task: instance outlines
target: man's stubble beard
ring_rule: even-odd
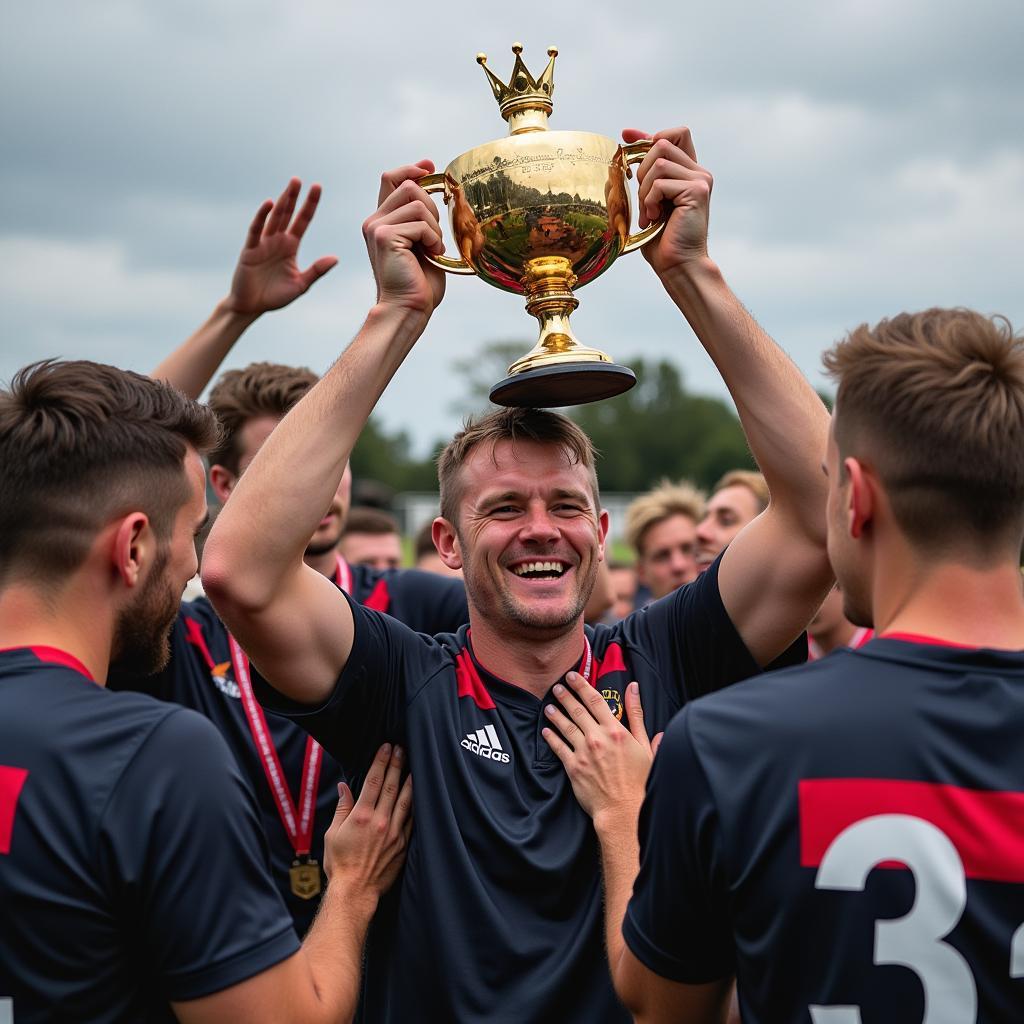
[[[487,618],[507,621],[530,631],[563,633],[577,622],[583,613],[596,581],[597,564],[593,562],[588,576],[577,589],[576,599],[567,611],[552,619],[548,613],[538,608],[536,613],[530,608],[515,600],[505,587],[490,587],[478,582],[473,566],[473,560],[466,557],[466,548],[460,539],[463,555],[463,580],[469,602]]]
[[[166,570],[170,554],[166,549],[158,554],[148,578],[136,598],[119,615],[115,626],[111,665],[111,671],[124,678],[149,676],[166,667],[170,657],[170,633],[179,611],[181,594],[176,592],[167,576]]]
[[[344,523],[338,525],[338,527],[333,536],[323,540],[315,541],[311,540],[304,552],[304,557],[315,557],[327,553],[338,546],[344,530]]]

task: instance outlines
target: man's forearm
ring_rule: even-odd
[[[303,950],[309,963],[318,999],[332,1020],[349,1021],[354,1017],[359,997],[363,950],[369,925],[379,902],[373,893],[347,888],[341,880],[335,879],[326,887],[317,916],[303,943]]]
[[[639,868],[639,845],[637,825],[639,808],[631,815],[623,815],[606,827],[595,821],[602,861],[602,873],[605,898],[605,933],[607,953],[610,969],[613,973],[621,957],[624,946],[621,927]]]
[[[232,310],[225,299],[217,305],[207,320],[184,342],[164,359],[151,373],[153,378],[167,381],[193,399],[197,400],[243,332],[258,318],[256,314],[243,314]]]
[[[375,305],[353,342],[317,385],[287,414],[258,452],[220,514],[204,553],[204,581],[216,587],[229,587],[234,599],[257,606],[272,594],[280,579],[301,563],[303,552],[335,493],[352,450],[376,402],[424,328],[427,317],[398,308]]]
[[[717,265],[708,257],[667,272],[663,283],[713,360],[733,398],[751,450],[769,486],[774,504],[797,516],[801,509],[810,509],[818,519],[824,500],[824,480],[819,468],[827,439],[829,417],[823,403],[791,360],[759,326],[728,287]]]

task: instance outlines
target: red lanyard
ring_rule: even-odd
[[[229,635],[229,642],[235,677],[250,730],[281,819],[297,857],[307,855],[311,847],[315,806],[322,760],[321,747],[311,736],[307,738],[300,785],[298,809],[288,789],[280,759],[272,740],[263,710],[255,697],[250,678],[248,658],[235,639]]]
[[[581,673],[588,684],[591,684],[591,674],[593,662],[593,657],[592,650],[589,639],[584,635],[585,646],[584,655],[582,663],[583,667]]]
[[[352,577],[351,568],[341,555],[336,553],[336,560],[337,569],[335,581],[339,588],[347,594],[351,594]]]
[[[289,791],[280,760],[268,728],[264,711],[256,699],[251,682],[248,657],[230,633],[228,638],[235,677],[248,724],[281,820],[297,857],[308,855],[311,846],[316,800],[322,761],[322,748],[311,736],[307,738],[300,784],[298,808]],[[337,583],[346,593],[350,592],[352,579],[351,569],[341,556],[337,555]]]

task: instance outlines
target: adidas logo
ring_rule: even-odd
[[[506,763],[510,763],[510,757],[502,748],[494,727],[489,724],[480,729],[469,733],[461,742],[462,747],[482,757],[495,761]]]

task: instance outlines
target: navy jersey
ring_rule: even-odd
[[[624,924],[624,938],[637,958],[662,977],[698,984],[736,973],[743,1020],[749,1024],[795,1021],[917,1024],[925,1020],[955,1023],[1024,1021],[1024,653],[975,650],[884,637],[858,650],[840,650],[800,671],[777,673],[769,686],[742,685],[686,708],[669,728],[655,760],[641,821],[641,866]]]
[[[111,679],[110,688],[138,690],[197,710],[212,721],[227,741],[256,796],[271,857],[272,874],[301,936],[312,924],[320,899],[314,892],[307,898],[293,893],[289,871],[296,853],[286,832],[248,724],[232,662],[228,633],[206,597],[183,604],[171,636],[172,656],[164,671],[147,679]],[[453,631],[469,619],[462,581],[413,570],[378,571],[365,566],[339,564],[339,570],[345,570],[348,578],[334,577],[337,584],[347,583],[357,602],[399,617],[417,631]],[[272,715],[267,717],[267,727],[279,757],[285,782],[294,801],[299,797],[308,735],[288,720]],[[309,856],[323,867],[323,836],[332,820],[338,800],[337,785],[343,771],[336,760],[327,755],[321,763]],[[326,886],[326,877],[321,876],[321,889]]]
[[[352,605],[356,636],[350,658],[330,700],[318,709],[289,702],[255,679],[260,699],[304,725],[335,756],[364,772],[379,743],[388,738],[405,745],[414,781],[414,827],[403,878],[381,908],[369,935],[364,992],[365,1020],[400,1024],[428,1020],[472,1022],[628,1021],[611,988],[603,942],[602,889],[597,842],[589,819],[578,805],[564,769],[543,738],[545,700],[500,677],[502,665],[481,666],[474,656],[469,628],[434,638],[414,633],[393,619]],[[585,630],[593,651],[592,681],[619,716],[627,683],[638,680],[648,728],[657,733],[687,700],[755,673],[757,668],[725,612],[717,587],[717,565],[698,580],[615,625]]]
[[[73,658],[47,648],[0,651],[0,1019],[17,1021],[172,1021],[168,1001],[194,999],[240,983],[295,953],[299,946],[287,911],[271,882],[258,814],[248,787],[223,740],[202,716],[134,694],[113,694],[92,682]]]

